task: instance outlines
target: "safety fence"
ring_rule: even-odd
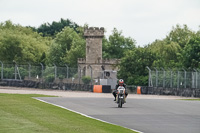
[[[64,81],[70,83],[79,82],[79,83],[81,82],[80,77],[81,79],[81,76],[78,71],[78,68],[73,68],[69,67],[66,65],[62,67],[54,65],[55,66],[44,66],[43,64],[35,65],[27,64],[29,65],[19,65],[15,63],[13,64],[4,64],[1,62],[0,68],[1,76],[0,74],[1,80],[30,80],[35,81],[44,82],[48,83],[55,82],[62,80],[66,80]]]
[[[183,69],[170,69],[158,68],[150,69],[148,66],[147,68],[149,71],[149,75],[148,86],[141,87],[142,93],[143,94],[147,94],[166,95],[173,95],[191,97],[200,97],[200,70],[198,69],[192,69],[188,70],[181,68]]]
[[[79,67],[75,68],[69,67],[65,64],[64,66],[56,66],[55,64],[52,66],[45,66],[41,63],[37,65],[25,64],[26,65],[19,64],[15,62],[11,64],[7,64],[0,61],[0,74],[1,72],[0,79],[0,86],[6,86],[27,87],[33,88],[50,89],[68,90],[87,91],[92,91],[94,83],[95,84],[99,84],[96,78],[93,81],[93,75],[92,66],[89,73],[90,74],[89,78],[85,76],[85,83],[84,80],[85,72],[84,68]],[[99,73],[105,77],[104,73],[100,72]]]
[[[149,71],[149,79],[148,86],[151,87],[155,87],[172,88],[193,88],[200,89],[200,70],[198,69],[187,70],[183,69],[173,69],[154,68],[153,70],[148,67],[147,67]]]

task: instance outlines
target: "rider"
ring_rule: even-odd
[[[126,89],[126,84],[125,84],[123,79],[121,79],[117,82],[119,83],[117,84],[114,91],[113,92],[114,97],[115,97],[114,101],[116,101],[116,97],[117,89],[119,86],[123,86],[125,89],[125,99],[127,97],[128,93]]]

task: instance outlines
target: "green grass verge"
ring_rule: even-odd
[[[33,99],[32,97],[45,97],[44,95],[28,94],[29,95],[15,94],[0,94],[0,132],[3,133],[40,133],[97,133],[134,133],[133,131],[122,127],[102,122],[89,118],[83,116],[67,110]]]
[[[183,100],[196,101],[200,101],[200,99],[181,99]]]

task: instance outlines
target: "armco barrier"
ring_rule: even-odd
[[[102,93],[111,93],[111,86],[109,85],[103,85],[102,88]]]
[[[137,94],[141,94],[141,87],[139,86],[137,86]]]
[[[102,93],[102,85],[94,85],[93,88],[93,92],[98,93]]]
[[[94,85],[93,88],[93,92],[96,93],[111,93],[111,86],[109,85]]]
[[[65,90],[82,91],[88,91],[92,92],[93,90],[93,85],[78,84],[70,83],[47,83],[27,80],[1,80],[0,78],[0,86],[6,86],[23,87],[33,88],[46,89],[50,89],[61,90]]]

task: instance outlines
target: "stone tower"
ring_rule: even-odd
[[[108,73],[115,71],[116,73],[117,68],[112,66],[118,63],[119,60],[113,59],[112,60],[108,59],[103,60],[102,57],[102,39],[104,35],[104,28],[90,27],[91,28],[86,28],[84,31],[84,36],[86,40],[86,57],[85,59],[81,58],[78,59],[79,71],[81,68],[81,76],[91,76],[92,73],[92,79],[101,79],[106,77],[105,75],[104,77],[104,72],[110,72]],[[113,77],[116,78],[116,75]],[[110,78],[112,78],[111,76]],[[110,77],[110,74],[109,75]]]
[[[94,27],[96,28],[90,27],[89,29],[85,29],[84,34],[84,35],[86,39],[86,62],[89,63],[94,64],[103,62],[102,61],[102,39],[104,35],[104,28],[99,28],[101,29]]]

